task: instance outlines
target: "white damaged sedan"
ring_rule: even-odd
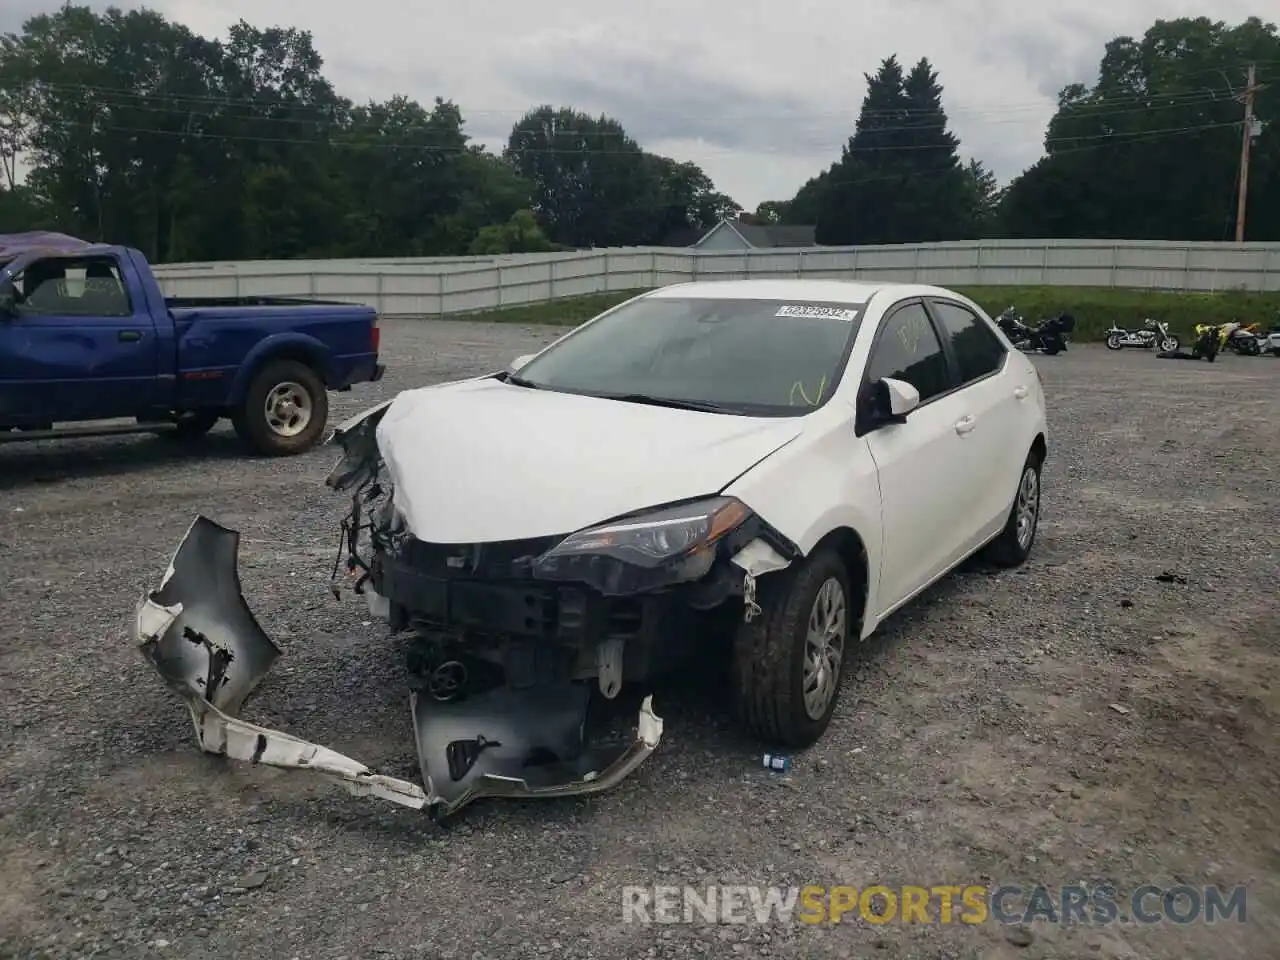
[[[1037,370],[973,301],[933,286],[810,280],[753,280],[672,285],[628,300],[496,374],[402,392],[335,431],[344,455],[327,482],[352,494],[342,551],[357,590],[403,641],[422,784],[379,775],[337,752],[240,719],[242,705],[280,652],[249,611],[236,576],[237,534],[198,517],[161,585],[139,605],[136,635],[144,653],[189,705],[202,749],[244,760],[329,775],[354,790],[444,815],[481,796],[555,796],[604,790],[643,763],[663,733],[648,692],[659,675],[690,668],[698,651],[722,650],[740,722],[770,746],[800,749],[819,739],[831,720],[850,648],[921,591],[980,549],[1000,566],[1024,563],[1034,546],[1047,441],[1045,402]]]

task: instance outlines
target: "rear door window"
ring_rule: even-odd
[[[949,341],[950,348],[958,367],[959,381],[964,384],[980,379],[998,371],[1004,363],[1007,351],[988,324],[968,308],[953,302],[934,299],[930,302]]]

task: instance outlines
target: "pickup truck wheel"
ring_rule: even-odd
[[[314,447],[326,425],[328,413],[328,396],[324,383],[314,369],[304,363],[294,360],[276,360],[268,363],[254,375],[248,387],[242,407],[233,418],[233,424],[242,440],[257,451],[269,456],[288,456],[302,453]]]
[[[986,549],[986,557],[997,566],[1008,568],[1019,566],[1028,559],[1033,547],[1037,530],[1040,511],[1040,477],[1042,465],[1039,457],[1034,451],[1029,454],[1023,467],[1014,501],[1005,526],[1001,533]]]
[[[733,654],[733,698],[738,721],[752,734],[770,744],[800,749],[813,745],[827,729],[836,706],[851,626],[861,620],[852,606],[848,572],[841,558],[832,550],[821,550],[795,568],[765,577],[758,583],[760,614],[738,627]]]

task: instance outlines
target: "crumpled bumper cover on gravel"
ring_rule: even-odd
[[[442,817],[481,797],[546,797],[588,794],[609,789],[634,771],[656,748],[662,733],[662,720],[652,712],[651,697],[644,698],[633,738],[601,747],[587,747],[583,741],[588,696],[586,684],[567,684],[564,688],[518,691],[502,688],[446,705],[415,694],[410,697],[413,722],[424,785],[374,773],[361,763],[331,749],[240,719],[242,707],[282,652],[259,625],[244,599],[237,569],[239,534],[202,516],[196,518],[174,556],[161,586],[144,597],[137,608],[136,639],[143,655],[188,706],[201,750],[254,764],[315,773],[334,780],[355,795],[377,797]],[[558,762],[529,764],[530,757],[540,753],[560,758]]]

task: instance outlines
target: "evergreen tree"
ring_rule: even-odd
[[[875,76],[867,76],[867,86],[855,132],[823,182],[817,225],[817,242],[836,245],[918,242],[963,238],[975,234],[974,189],[958,154],[959,141],[949,132],[936,73],[924,58],[906,76],[894,55],[883,61]]]
[[[865,75],[867,87],[854,133],[842,151],[842,156],[829,171],[817,200],[816,242],[826,245],[844,245],[868,242],[864,237],[883,234],[888,227],[897,176],[893,170],[893,150],[907,117],[903,70],[894,54],[883,61],[875,75]]]
[[[908,116],[902,164],[914,173],[906,182],[903,200],[899,207],[899,234],[916,243],[973,238],[975,234],[975,213],[971,183],[958,153],[959,140],[947,130],[948,121],[942,102],[942,89],[928,59],[921,59],[906,77],[904,88]]]

